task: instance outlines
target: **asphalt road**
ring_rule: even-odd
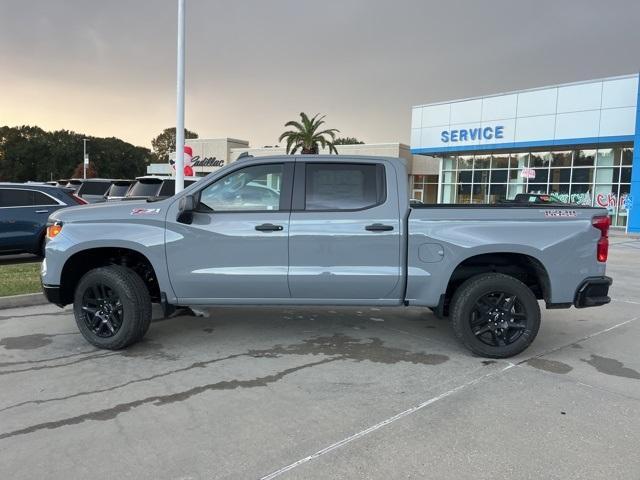
[[[99,351],[86,344],[77,332],[70,310],[47,306],[0,311],[0,478],[185,479],[196,478],[367,479],[640,479],[640,275],[640,241],[615,237],[608,268],[615,281],[610,305],[596,309],[543,311],[543,328],[531,349],[511,361],[490,361],[473,356],[455,342],[447,322],[419,309],[283,308],[215,308],[208,318],[182,317],[154,322],[144,342],[124,352]]]

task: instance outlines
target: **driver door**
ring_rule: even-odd
[[[256,303],[277,303],[279,299],[290,299],[287,277],[288,269],[288,238],[293,170],[293,162],[280,161],[240,167],[203,188],[200,192],[198,205],[191,224],[178,223],[173,209],[168,213],[166,246],[168,271],[173,288],[180,302],[197,304],[246,302],[254,299]]]

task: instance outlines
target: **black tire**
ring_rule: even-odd
[[[539,305],[534,294],[524,283],[513,277],[498,273],[488,273],[472,277],[463,283],[456,291],[451,302],[450,314],[455,335],[466,347],[476,354],[492,358],[508,358],[524,351],[536,337],[540,326],[541,315]]]
[[[141,340],[149,327],[152,315],[150,295],[142,279],[133,271],[127,268],[113,265],[94,269],[85,274],[78,284],[74,296],[74,314],[78,328],[86,340],[95,346],[103,349],[116,350],[124,348]]]

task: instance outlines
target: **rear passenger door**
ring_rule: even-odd
[[[335,163],[297,161],[294,179],[294,191],[289,236],[289,287],[292,297],[320,303],[356,303],[361,300],[371,303],[397,303],[401,274],[400,241],[401,227],[395,170],[387,167],[385,163],[340,161]]]
[[[0,250],[7,251],[22,251],[26,250],[35,251],[39,246],[49,213],[59,206],[60,202],[50,196],[43,193],[29,189],[13,188],[0,188]]]

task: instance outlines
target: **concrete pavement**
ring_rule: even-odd
[[[13,479],[50,478],[225,478],[337,479],[342,478],[491,479],[640,478],[640,356],[637,351],[640,338],[640,240],[613,237],[608,271],[614,278],[611,305],[599,308],[544,311],[541,332],[529,351],[506,362],[473,357],[455,341],[446,320],[439,320],[425,310],[392,308],[211,308],[209,318],[181,317],[154,322],[144,342],[124,352],[99,351],[87,344],[77,332],[70,310],[45,306],[0,311],[0,477]]]

